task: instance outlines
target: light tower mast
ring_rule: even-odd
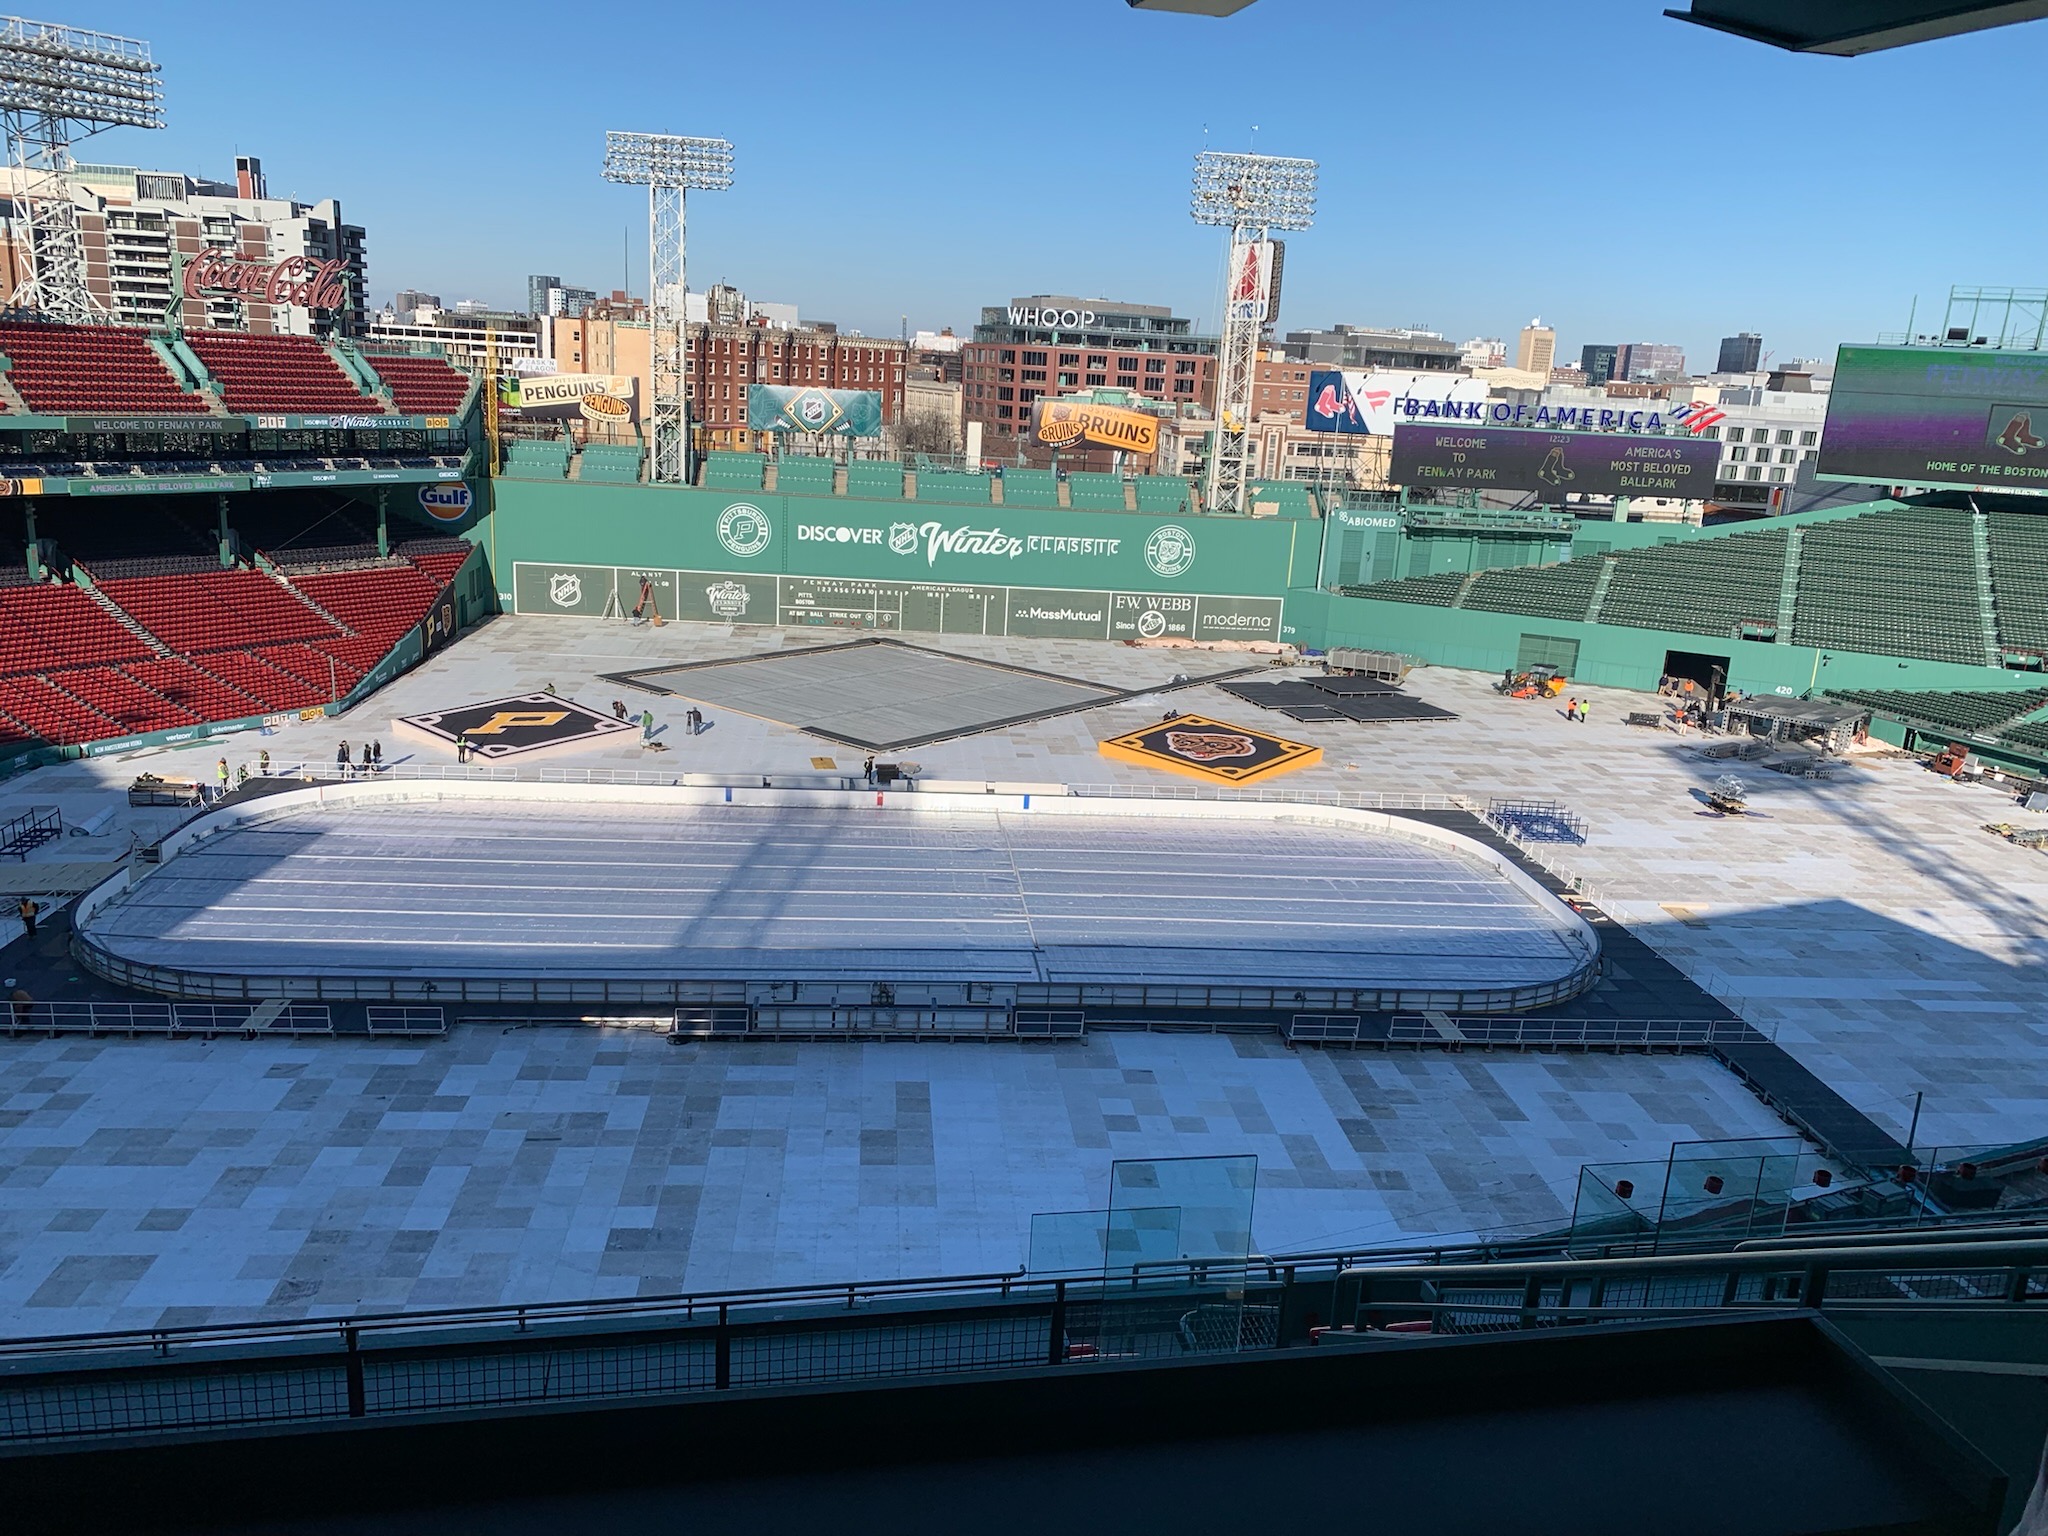
[[[1312,226],[1315,205],[1317,164],[1314,160],[1209,151],[1196,155],[1190,212],[1198,223],[1228,229],[1230,240],[1217,385],[1217,423],[1205,478],[1204,505],[1209,512],[1244,511],[1250,422],[1257,348],[1274,294],[1274,231],[1300,231]]]
[[[72,146],[112,127],[163,128],[164,120],[159,72],[146,41],[9,16],[0,18],[0,125],[4,125],[16,187],[28,210],[25,245],[30,278],[14,293],[14,304],[35,308],[54,321],[79,323],[111,319],[89,289],[77,206],[71,194]]]
[[[649,189],[649,274],[651,399],[649,403],[650,482],[682,485],[689,480],[689,417],[687,397],[686,212],[686,190],[724,190],[732,185],[733,146],[725,139],[608,131],[603,176],[611,182],[646,185]]]

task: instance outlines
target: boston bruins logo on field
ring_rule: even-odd
[[[1182,774],[1219,784],[1242,785],[1313,764],[1321,760],[1321,748],[1288,740],[1262,731],[1192,714],[1171,718],[1099,743],[1100,754],[1116,760]]]
[[[1179,755],[1201,762],[1210,762],[1222,759],[1252,757],[1257,751],[1256,745],[1248,735],[1189,731],[1168,731],[1165,738],[1168,748]]]

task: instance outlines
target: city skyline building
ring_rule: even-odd
[[[1579,367],[1585,376],[1585,382],[1590,386],[1602,386],[1616,377],[1616,367],[1619,348],[1616,344],[1587,344],[1582,347]]]
[[[1554,327],[1543,326],[1539,317],[1534,319],[1519,332],[1515,367],[1523,371],[1547,376],[1555,360],[1556,334]]]
[[[1716,368],[1716,373],[1747,373],[1756,371],[1761,367],[1762,350],[1762,336],[1758,333],[1745,331],[1731,337],[1721,339]]]

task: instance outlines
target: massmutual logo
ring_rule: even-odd
[[[772,538],[772,525],[766,514],[756,506],[743,502],[730,505],[720,514],[716,526],[717,537],[724,548],[736,557],[752,558],[766,549]]]
[[[582,601],[582,581],[578,574],[567,572],[556,572],[549,575],[549,599],[555,605],[562,608],[576,608]]]
[[[1168,524],[1159,526],[1146,539],[1143,551],[1144,560],[1149,569],[1162,578],[1174,578],[1187,573],[1196,559],[1196,545],[1192,535],[1183,527]]]

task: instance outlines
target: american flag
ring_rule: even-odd
[[[1689,432],[1696,435],[1725,419],[1726,413],[1710,405],[1695,402],[1682,405],[1671,413],[1673,420],[1684,425]]]

